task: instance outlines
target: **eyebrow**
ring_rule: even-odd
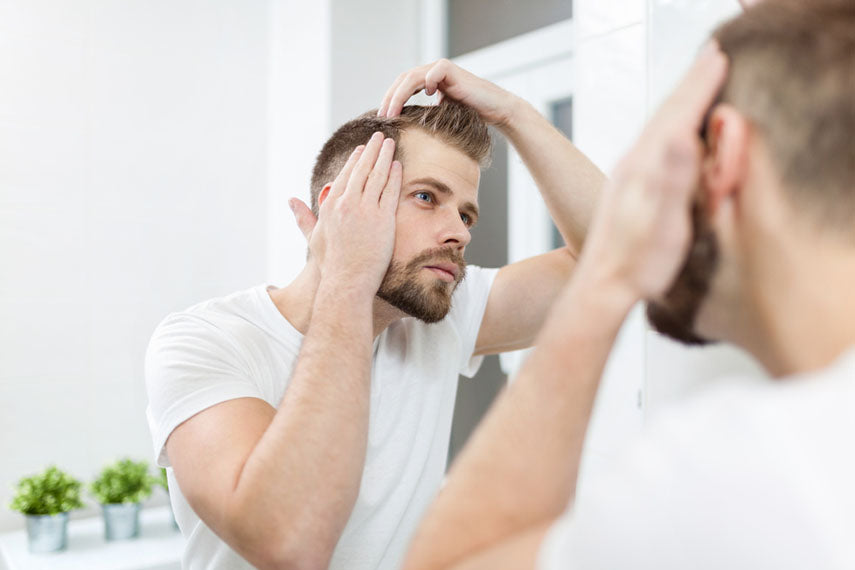
[[[449,186],[437,179],[430,177],[423,177],[409,182],[409,185],[427,185],[432,187],[441,194],[448,195],[453,195],[454,193]],[[473,218],[473,226],[479,217],[479,209],[477,205],[470,201],[466,201],[461,206],[462,210]]]

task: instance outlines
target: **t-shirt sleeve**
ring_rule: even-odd
[[[483,268],[476,266],[468,266],[466,270],[466,276],[459,286],[452,300],[452,308],[449,315],[460,336],[461,344],[461,360],[459,364],[459,373],[468,377],[475,376],[484,359],[483,355],[473,356],[478,335],[483,318],[492,284],[499,270],[491,268]]]
[[[149,344],[145,361],[145,380],[149,400],[146,414],[152,436],[156,463],[163,468],[171,466],[164,447],[167,439],[174,429],[189,418],[214,405],[232,399],[244,397],[262,398],[261,390],[252,380],[234,344],[226,333],[201,318],[186,314],[176,314],[166,318],[156,330]]]

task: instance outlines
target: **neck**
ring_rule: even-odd
[[[836,239],[826,237],[807,239],[802,235],[792,235],[778,241],[776,245],[764,248],[763,253],[752,260],[752,266],[756,268],[745,287],[746,297],[744,306],[752,308],[746,319],[754,322],[741,342],[775,377],[807,372],[825,367],[855,343],[855,262],[855,248]]]
[[[320,281],[320,272],[315,264],[309,261],[299,275],[285,287],[270,290],[269,295],[282,316],[297,330],[304,335],[308,333],[315,302],[315,297]],[[379,298],[375,297],[373,301],[373,333],[375,338],[394,322],[406,316],[405,314]]]

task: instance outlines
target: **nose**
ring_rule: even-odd
[[[441,245],[456,249],[462,254],[465,247],[471,240],[471,235],[469,229],[461,218],[460,214],[455,208],[446,213],[443,213],[443,223],[441,231],[440,240]]]

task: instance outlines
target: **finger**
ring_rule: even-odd
[[[410,97],[425,87],[425,75],[430,66],[421,66],[406,74],[404,78],[397,87],[390,100],[386,113],[387,117],[397,117]]]
[[[440,60],[428,70],[425,75],[425,93],[428,95],[432,95],[438,90],[440,85],[448,79],[451,69],[451,64],[446,60]]]
[[[390,138],[386,138],[383,142],[377,159],[366,183],[363,195],[364,199],[371,201],[370,203],[376,203],[379,199],[388,179],[395,148],[395,141]]]
[[[404,81],[407,74],[406,72],[399,75],[385,93],[378,110],[378,116],[382,117],[386,116],[390,101],[400,83]]]
[[[361,155],[364,151],[365,147],[364,145],[359,145],[354,150],[349,157],[347,161],[335,179],[332,185],[328,196],[327,201],[331,198],[338,198],[344,191],[351,174]]]
[[[317,222],[317,219],[308,206],[302,201],[296,198],[291,198],[288,203],[295,217],[298,227],[307,241],[308,241]]]
[[[357,199],[361,197],[365,187],[367,179],[373,168],[379,154],[384,138],[382,132],[375,132],[370,139],[361,155],[357,161],[351,173],[341,197],[342,200],[351,199]]]
[[[660,111],[665,112],[667,117],[682,128],[690,127],[695,130],[699,129],[707,111],[719,92],[725,80],[728,65],[726,57],[719,49],[717,43],[711,42],[704,48],[682,80],[669,97]]]
[[[394,213],[397,207],[399,200],[402,184],[402,165],[400,161],[394,160],[391,165],[388,179],[380,197],[380,206],[385,212]]]

